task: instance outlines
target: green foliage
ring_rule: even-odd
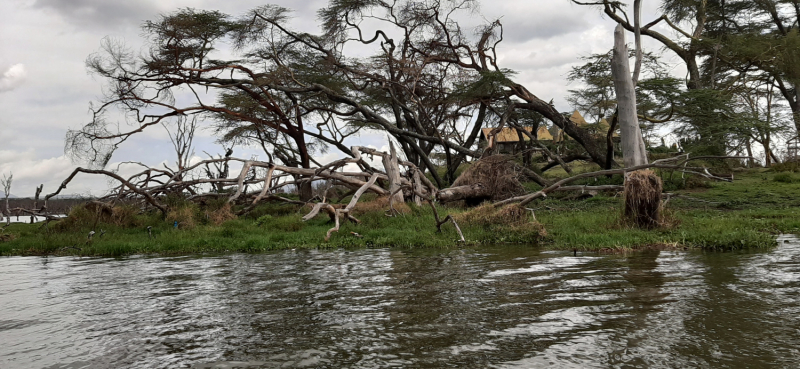
[[[612,51],[602,54],[596,54],[580,58],[587,63],[580,66],[572,68],[567,77],[569,81],[584,84],[581,88],[569,90],[568,102],[592,120],[608,119],[613,113],[617,105],[611,69],[611,63]],[[638,111],[650,117],[660,117],[669,115],[672,107],[681,91],[681,80],[671,77],[665,64],[660,61],[657,55],[650,53],[643,53],[642,74],[639,82],[636,87]],[[631,50],[630,55],[633,59],[635,51]]]
[[[800,182],[800,178],[790,173],[777,173],[773,178],[774,181],[784,183],[795,183]]]
[[[733,132],[742,117],[736,111],[731,94],[724,91],[705,89],[692,89],[680,95],[679,104],[683,118],[681,119],[685,124],[682,134],[685,138],[681,140],[681,145],[684,151],[693,153],[695,155],[726,155],[726,143],[730,142],[728,139]]]
[[[218,40],[235,28],[235,24],[229,20],[227,15],[217,11],[196,10],[191,8],[185,8],[170,14],[162,16],[159,21],[146,21],[142,27],[155,46],[153,55],[154,59],[149,62],[150,67],[157,70],[177,64],[179,65],[191,60],[202,59],[213,50],[214,41]]]
[[[272,221],[273,217],[272,215],[266,214],[257,219],[256,221],[256,225],[260,227]]]
[[[771,167],[770,166],[770,171],[775,172],[796,172],[794,173],[800,172],[800,162],[796,161],[786,161],[786,162],[775,164]]]
[[[258,218],[256,225],[267,230],[278,230],[288,232],[294,232],[303,229],[305,223],[301,221],[299,216],[277,216],[265,215]]]

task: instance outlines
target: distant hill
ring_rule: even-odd
[[[5,198],[5,193],[1,191],[0,192],[0,198]],[[18,198],[18,197],[12,194],[9,194],[9,198]]]

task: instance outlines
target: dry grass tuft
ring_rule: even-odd
[[[230,220],[236,219],[236,216],[233,212],[230,203],[226,203],[215,210],[207,212],[209,222],[215,225],[220,225]]]
[[[661,226],[661,213],[662,209],[661,196],[663,185],[661,178],[650,170],[646,169],[633,172],[629,174],[625,181],[624,198],[624,208],[623,217],[625,221],[630,222],[635,226],[647,229],[651,229]]]
[[[519,180],[520,174],[515,170],[516,166],[513,157],[506,155],[493,155],[482,159],[474,163],[455,180],[452,187],[472,185],[479,183],[488,189],[488,196],[478,201],[488,200],[495,201],[503,200],[526,192]]]
[[[534,230],[542,237],[547,235],[545,228],[535,220],[529,211],[515,204],[510,204],[500,208],[495,208],[492,204],[486,203],[467,212],[453,215],[457,222],[473,226],[480,226],[489,229],[517,231],[525,229],[527,231]]]
[[[5,242],[9,242],[15,239],[16,237],[12,234],[4,233],[0,233],[0,243]]]
[[[166,216],[166,222],[171,223],[171,224],[177,221],[179,229],[193,229],[197,224],[195,218],[195,214],[194,209],[188,206],[184,206],[169,210]]]
[[[361,214],[373,212],[384,212],[390,209],[389,204],[389,197],[383,196],[371,201],[357,203],[354,208],[353,214]],[[394,203],[393,206],[395,210],[402,214],[406,214],[411,212],[411,210],[406,203]]]
[[[55,228],[62,231],[69,230],[75,230],[88,227],[90,228],[100,224],[111,224],[122,227],[136,227],[141,225],[141,220],[138,216],[138,210],[135,206],[124,204],[113,205],[97,201],[92,201],[80,206],[73,207],[68,216],[56,223]]]
[[[112,208],[110,218],[103,220],[105,221],[121,227],[137,227],[141,225],[141,222],[137,215],[139,210],[132,206],[124,205],[119,205]]]

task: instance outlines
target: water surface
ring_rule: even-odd
[[[0,368],[207,368],[338,367],[361,368],[408,367],[422,368],[635,367],[761,367],[796,368],[800,362],[800,241],[783,236],[777,249],[758,252],[717,253],[656,251],[626,255],[607,255],[546,252],[530,247],[483,248],[453,251],[423,250],[291,251],[252,255],[239,254],[210,257],[61,258],[15,257],[0,259]]]

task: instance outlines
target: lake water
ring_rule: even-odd
[[[542,251],[525,246],[458,250],[422,250],[290,251],[255,255],[241,254],[208,257],[58,258],[18,257],[0,258],[0,368],[231,368],[322,367],[374,368],[397,367],[436,368],[621,367],[676,368],[680,367],[793,368],[800,366],[800,241],[785,235],[774,250],[725,253],[653,251],[626,255],[605,255]]]
[[[35,217],[28,215],[14,215],[7,217],[3,216],[0,220],[0,225],[6,224],[7,222],[14,223],[38,223],[43,222],[47,219],[41,216]],[[53,217],[62,218],[66,217],[66,214],[51,214]]]

